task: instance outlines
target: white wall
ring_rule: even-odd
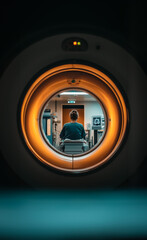
[[[85,127],[84,125],[85,131],[87,127],[87,123],[90,123],[91,126],[92,123],[92,116],[95,115],[103,115],[103,112],[101,107],[98,102],[85,102]]]

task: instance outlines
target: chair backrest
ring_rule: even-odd
[[[65,140],[64,143],[64,152],[70,154],[78,154],[83,152],[83,141],[77,140]]]

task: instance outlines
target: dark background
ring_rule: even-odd
[[[22,1],[1,2],[0,5],[0,62],[0,75],[3,72],[13,57],[30,44],[48,35],[63,32],[77,31],[97,34],[110,39],[126,48],[137,60],[147,74],[147,22],[146,1],[142,0],[138,1],[112,1],[108,0],[98,1],[94,1],[68,1],[68,3],[61,1],[34,1],[34,4],[27,4]],[[1,154],[0,169],[0,189],[19,188],[29,188],[9,167]],[[147,187],[147,157],[134,175],[125,182],[120,188],[140,188]]]

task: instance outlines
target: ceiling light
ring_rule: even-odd
[[[60,93],[60,95],[90,95],[88,93],[84,92],[64,92]]]

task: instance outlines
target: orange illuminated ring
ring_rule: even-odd
[[[114,83],[109,77],[99,70],[89,66],[80,64],[66,64],[47,70],[43,75],[39,76],[29,89],[24,98],[21,110],[21,127],[26,144],[31,151],[40,161],[49,166],[62,170],[72,172],[84,172],[102,165],[110,159],[117,151],[124,137],[128,120],[128,114],[125,102],[121,93]],[[107,130],[103,140],[99,146],[86,154],[82,155],[72,156],[64,155],[56,151],[48,145],[44,139],[40,126],[41,112],[48,99],[58,92],[64,89],[65,90],[71,88],[79,88],[84,89],[94,94],[101,102],[106,112],[107,118]],[[72,85],[73,79],[78,80]]]

